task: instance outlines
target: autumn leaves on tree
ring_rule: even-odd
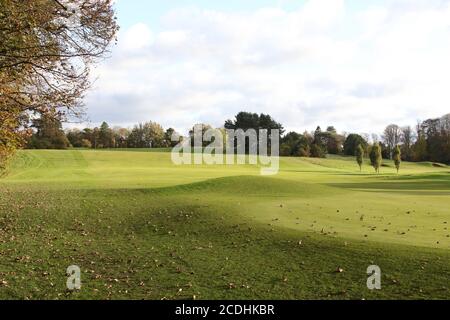
[[[27,128],[32,119],[44,115],[48,118],[61,119],[72,116],[82,116],[82,101],[83,95],[90,85],[89,76],[90,67],[97,59],[104,57],[118,30],[111,0],[37,0],[33,1],[11,0],[1,0],[0,5],[0,166],[4,164],[9,155],[23,142],[23,136],[27,134]]]

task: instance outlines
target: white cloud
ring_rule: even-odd
[[[129,28],[122,36],[119,40],[120,45],[123,50],[128,51],[133,51],[143,49],[149,47],[153,40],[153,35],[150,29],[146,24],[142,23],[138,23]]]
[[[311,129],[318,125],[334,125],[340,130],[364,132],[379,131],[388,123],[414,124],[416,120],[448,113],[450,97],[450,65],[447,60],[450,54],[450,6],[448,1],[395,1],[354,12],[342,1],[311,0],[298,11],[289,12],[276,8],[264,8],[251,13],[235,13],[204,10],[194,7],[177,9],[163,17],[159,33],[152,32],[147,24],[139,23],[120,33],[119,46],[114,50],[112,58],[96,70],[96,89],[88,97],[87,103],[92,121],[97,122],[106,120],[114,124],[128,125],[139,121],[154,120],[183,131],[193,124],[202,121],[218,126],[241,110],[269,113],[289,129],[298,130]]]

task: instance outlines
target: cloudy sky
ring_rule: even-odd
[[[183,132],[195,123],[203,122],[219,127],[227,119],[242,110],[270,114],[290,130],[302,131],[320,126],[334,125],[340,131],[365,133],[381,132],[387,124],[413,125],[420,119],[440,116],[450,111],[450,0],[271,0],[196,0],[116,0],[116,7],[121,28],[118,45],[112,50],[111,56],[93,71],[96,81],[86,100],[87,112],[92,126],[104,120],[113,125],[130,126],[134,123],[151,120]]]

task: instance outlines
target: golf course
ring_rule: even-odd
[[[17,153],[5,175],[0,180],[0,299],[305,299],[450,299],[450,167],[434,163],[402,163],[399,174],[391,161],[385,159],[379,175],[365,160],[361,173],[354,157],[329,156],[325,159],[280,157],[280,172],[273,176],[261,176],[258,165],[173,165],[168,150],[102,151],[73,149],[64,151],[38,150],[22,150]],[[66,269],[72,265],[80,266],[82,287],[77,291],[68,291]],[[369,290],[367,286],[367,267],[375,264],[381,268],[381,290]]]

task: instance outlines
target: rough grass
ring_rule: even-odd
[[[312,159],[282,158],[280,174],[273,177],[260,177],[258,168],[251,166],[172,166],[169,153],[97,151],[24,151],[19,154],[7,177],[0,180],[0,299],[21,299],[217,299],[450,299],[450,241],[448,227],[450,216],[450,175],[448,166],[403,163],[400,175],[395,174],[395,168],[385,167],[379,176],[366,164],[362,173],[351,158]],[[65,289],[65,269],[74,263],[82,268],[82,291],[71,293]],[[366,286],[366,268],[374,263],[382,268],[382,291],[369,291]]]

